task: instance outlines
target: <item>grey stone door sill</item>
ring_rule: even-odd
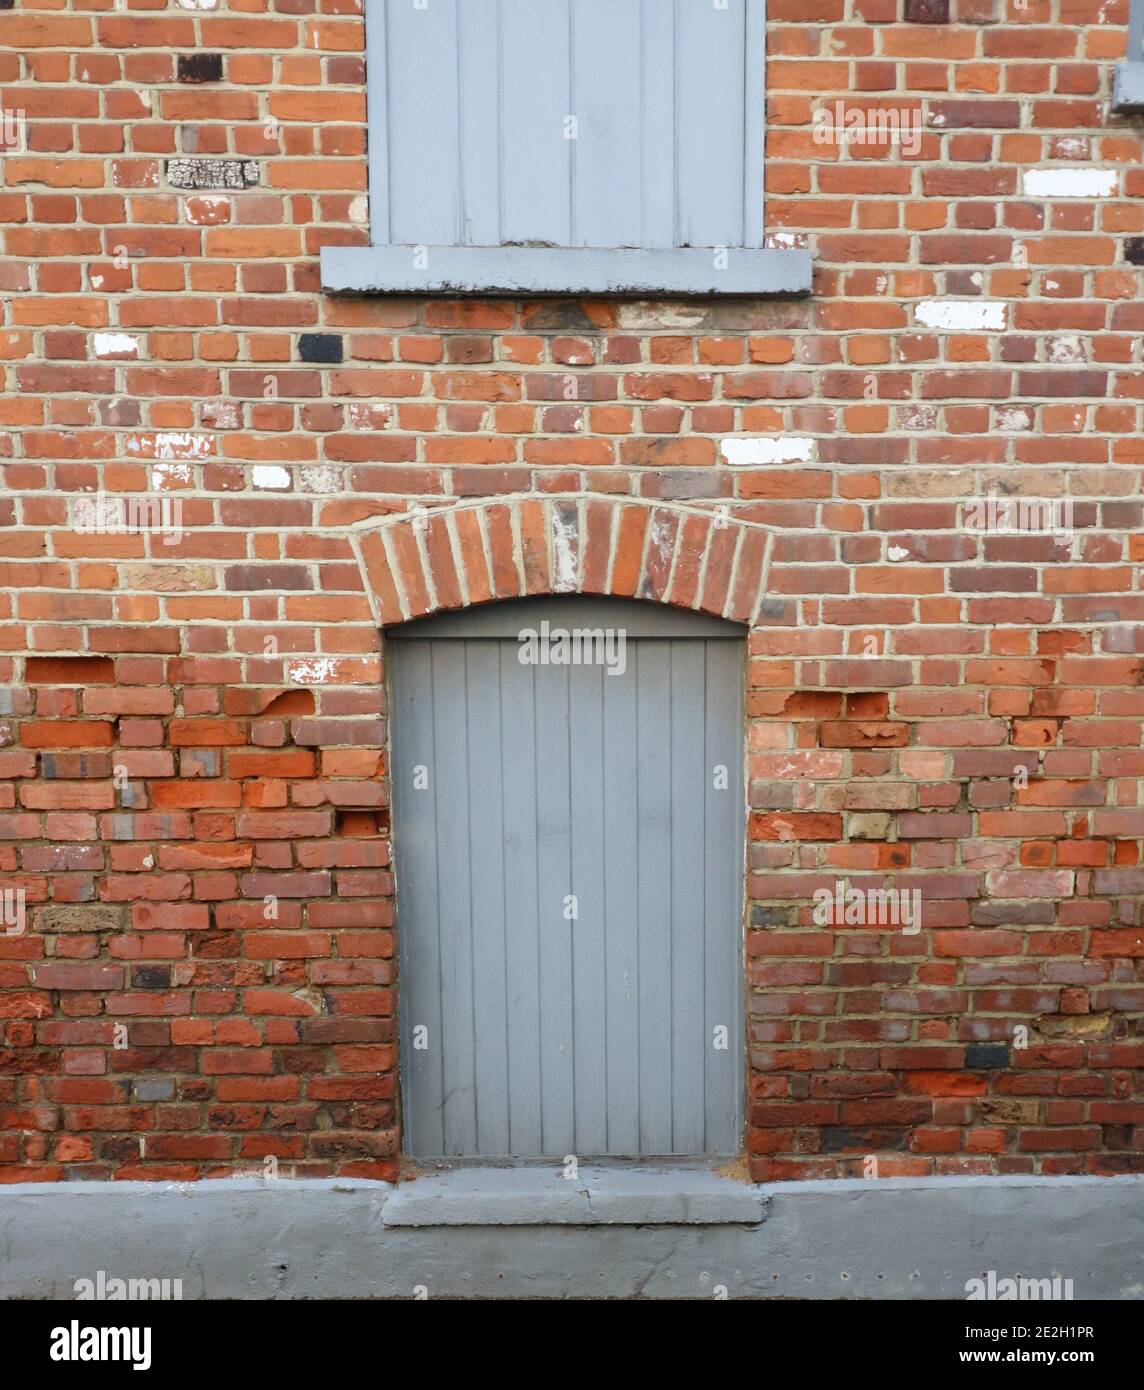
[[[419,1227],[443,1226],[608,1225],[758,1225],[765,1217],[766,1200],[758,1186],[721,1175],[709,1166],[664,1163],[652,1165],[586,1164],[575,1179],[564,1178],[561,1167],[554,1163],[542,1166],[464,1166],[433,1173],[402,1183],[385,1202],[383,1220],[386,1226]]]

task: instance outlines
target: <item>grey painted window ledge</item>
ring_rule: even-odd
[[[452,1169],[402,1183],[384,1202],[383,1224],[401,1227],[563,1225],[757,1225],[765,1219],[767,1199],[756,1185],[721,1176],[709,1168],[592,1165],[581,1168],[577,1179],[565,1179],[557,1166],[498,1168],[477,1166]]]
[[[403,293],[465,295],[470,294],[688,296],[737,295],[741,296],[796,295],[810,292],[813,266],[811,251],[799,248],[730,248],[718,259],[712,248],[629,249],[525,246],[431,246],[374,245],[366,247],[327,246],[321,250],[322,289],[333,294]]]
[[[1122,112],[1144,111],[1144,61],[1131,61],[1120,64],[1116,69],[1112,107],[1113,111]]]

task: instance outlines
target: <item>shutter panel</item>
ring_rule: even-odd
[[[757,247],[762,245],[764,0],[637,0],[430,0],[420,9],[410,0],[367,0],[370,70],[371,195],[375,198],[375,243],[410,246],[541,246],[606,248]]]
[[[1112,106],[1112,111],[1137,113],[1144,110],[1144,0],[1131,0],[1129,15],[1126,61],[1117,65],[1115,72]]]
[[[812,260],[806,249],[764,246],[765,78],[765,0],[366,0],[371,245],[325,245],[321,251],[322,286],[329,293],[569,295],[758,295],[806,293],[811,288]]]

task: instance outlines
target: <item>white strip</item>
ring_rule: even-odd
[[[115,354],[126,353],[137,355],[138,351],[138,340],[131,335],[125,333],[107,332],[109,333],[95,333],[93,341],[96,357],[103,357]]]
[[[768,436],[752,438],[726,438],[721,441],[720,447],[724,461],[731,466],[748,466],[775,463],[810,462],[814,455],[814,440],[810,438],[791,438],[779,436]]]
[[[1024,171],[1023,182],[1025,196],[1049,198],[1088,198],[1112,196],[1118,191],[1119,171],[1115,169],[1085,168],[1055,166]]]
[[[1003,330],[1006,322],[1006,307],[1004,302],[968,300],[945,300],[934,299],[919,301],[915,307],[915,319],[918,324],[934,328],[953,331]]]
[[[255,465],[252,470],[252,479],[254,487],[258,489],[273,489],[290,488],[291,476],[288,470],[280,466],[268,465]]]

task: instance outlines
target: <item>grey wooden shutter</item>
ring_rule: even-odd
[[[373,238],[378,243],[434,246],[761,247],[763,238],[765,35],[763,0],[668,0],[432,0],[421,10],[410,0],[367,0],[371,56],[384,53],[384,69],[369,72]]]
[[[764,249],[765,0],[367,0],[371,248],[333,247],[323,249],[323,284],[330,289],[593,291],[769,292],[809,288],[811,260],[805,251]]]
[[[1144,0],[1131,0],[1129,15],[1126,60],[1118,65],[1115,72],[1112,106],[1112,111],[1137,112],[1144,110]]]
[[[741,1147],[744,1047],[742,939],[744,852],[743,631],[721,621],[622,600],[528,600],[422,622],[389,634],[386,658],[391,692],[403,1123],[406,1151],[419,1157],[536,1157],[730,1154]],[[601,666],[523,666],[516,634],[544,618],[567,627],[625,628],[626,673],[611,675]],[[567,896],[577,898],[576,920],[564,918]]]

